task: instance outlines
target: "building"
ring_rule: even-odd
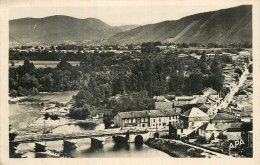
[[[208,87],[209,88],[204,88],[206,89],[202,90],[203,95],[218,95],[218,92],[217,91],[213,89]]]
[[[232,115],[225,113],[217,113],[212,117],[211,122],[212,123],[232,123],[236,121],[236,117]]]
[[[168,123],[179,123],[179,113],[173,110],[148,110],[148,112],[150,119],[150,127],[155,128],[164,128],[170,124]]]
[[[149,125],[149,116],[147,111],[133,111],[129,112],[119,112],[114,118],[114,125],[117,127],[129,127],[133,126],[138,127],[148,127]]]
[[[185,112],[181,115],[181,120],[182,120],[186,122],[192,123],[197,122],[208,122],[210,119],[208,115],[198,108],[197,107],[193,107],[193,108]]]
[[[167,99],[163,96],[156,96],[152,98],[155,100],[155,109],[158,110],[168,110],[173,109],[173,102]]]
[[[114,118],[114,125],[117,127],[147,127],[158,128],[162,128],[166,126],[171,122],[171,123],[175,123],[179,122],[179,113],[178,113],[172,109],[173,110],[149,110],[139,111],[123,112],[119,112]]]

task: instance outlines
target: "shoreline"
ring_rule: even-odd
[[[207,158],[216,157],[218,156],[214,154],[209,152],[204,151],[201,149],[200,149],[183,144],[179,143],[175,141],[171,141],[171,139],[149,139],[144,143],[148,146],[151,147],[168,154],[169,155],[173,157],[180,158]]]

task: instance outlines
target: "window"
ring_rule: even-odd
[[[141,118],[141,122],[144,122],[144,118]]]
[[[161,122],[161,118],[160,117],[159,122]]]
[[[125,119],[125,123],[128,123],[128,119]]]
[[[132,123],[132,119],[129,119],[129,123]]]
[[[155,119],[152,121],[155,122]]]
[[[161,123],[159,123],[159,126],[161,126]]]
[[[179,116],[177,116],[177,119],[179,119]]]
[[[171,117],[169,117],[169,120],[171,120]]]
[[[135,117],[133,120],[133,123],[137,122],[136,121]]]
[[[145,121],[146,122],[148,122],[148,118],[146,116]]]
[[[181,133],[183,133],[183,129],[181,129]]]

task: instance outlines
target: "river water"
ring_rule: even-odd
[[[133,143],[123,144],[119,145],[114,143],[113,139],[110,137],[105,139],[105,143],[102,148],[97,149],[91,148],[91,141],[89,138],[83,139],[77,139],[72,141],[76,142],[77,148],[69,153],[70,157],[79,158],[90,158],[129,157],[171,157],[165,153],[149,147],[145,145],[137,146]],[[44,102],[44,103],[53,101],[66,102],[70,100],[78,91],[70,91],[66,92],[46,93],[31,97],[38,101],[34,102],[29,102],[13,104],[9,104],[9,122],[12,126],[11,131],[24,131],[28,130],[27,126],[34,120],[41,116],[38,111],[45,109],[47,104],[42,105],[38,103]],[[60,157],[60,154],[54,154],[49,150],[59,153],[63,153],[63,140],[53,141],[44,142],[42,143],[48,147],[48,151],[44,152],[35,152],[34,150],[35,144],[33,143],[20,144],[17,148],[18,151],[23,153],[23,156],[29,158],[43,158]],[[90,129],[98,130],[100,129],[104,129],[104,125],[101,119],[99,124],[88,128],[75,125],[67,125],[61,126],[53,130],[53,133],[80,132]]]

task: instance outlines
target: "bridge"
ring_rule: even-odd
[[[134,135],[147,134],[149,131],[146,129],[133,129],[135,130],[127,129],[106,129],[104,130],[89,130],[82,132],[73,133],[59,134],[41,134],[25,135],[19,136],[19,133],[18,135],[14,140],[13,142],[20,143],[30,143],[34,142],[51,141],[75,139],[90,138],[94,138],[112,136],[116,136],[130,135]]]
[[[17,144],[24,143],[35,143],[35,148],[34,148],[36,152],[41,152],[52,151],[48,149],[47,144],[46,146],[46,141],[54,141],[63,140],[63,151],[64,153],[68,153],[78,147],[76,143],[73,139],[77,139],[90,138],[91,140],[91,148],[102,148],[107,138],[112,137],[115,143],[121,144],[123,143],[134,142],[138,145],[142,145],[144,141],[148,140],[148,138],[157,136],[165,134],[165,133],[168,134],[168,130],[169,129],[157,131],[159,130],[151,130],[140,128],[126,128],[122,129],[116,129],[94,130],[87,130],[83,132],[68,133],[62,134],[43,134],[23,135],[19,135],[11,142],[19,143]]]

